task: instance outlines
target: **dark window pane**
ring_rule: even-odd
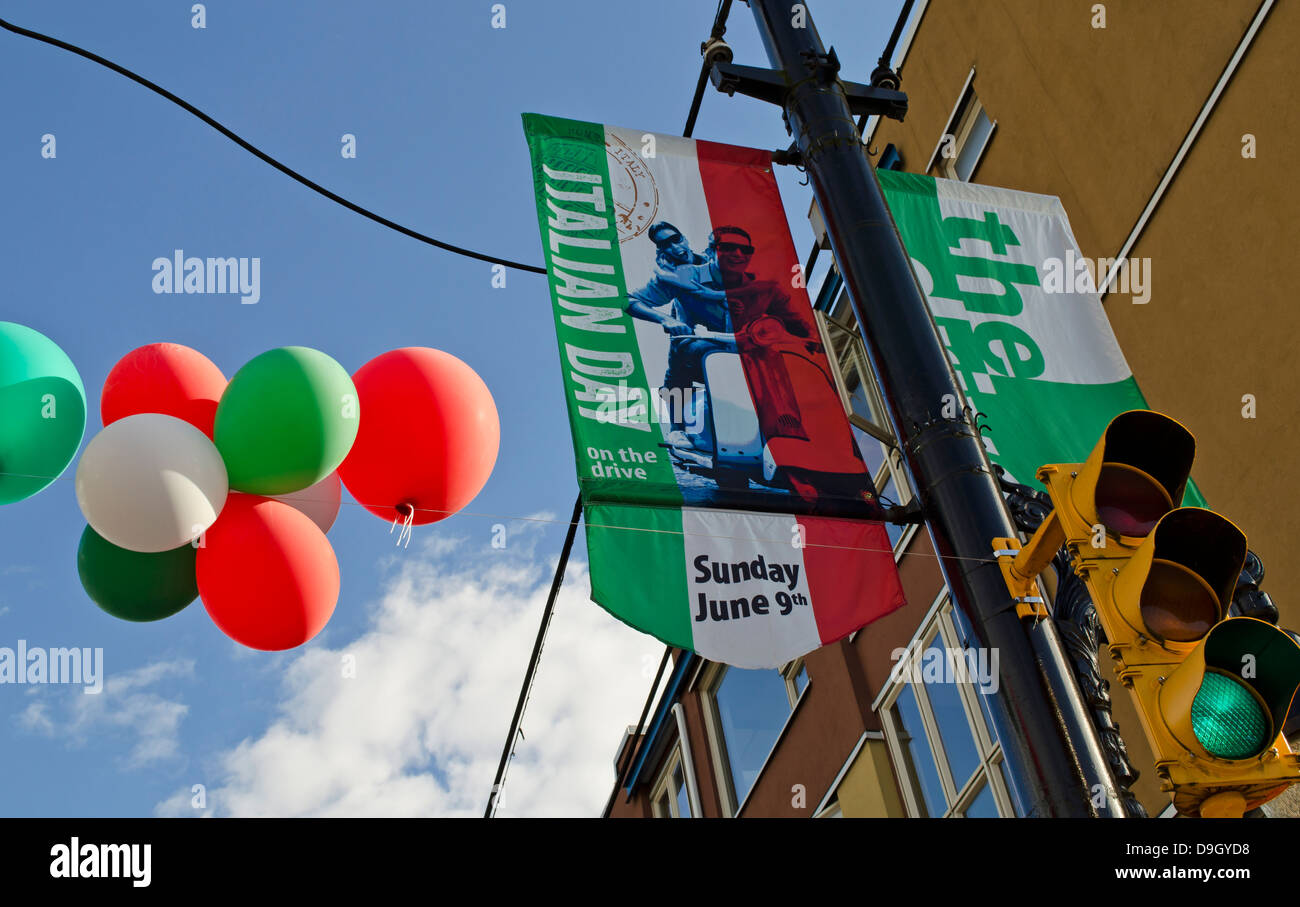
[[[760,771],[791,711],[783,676],[777,671],[728,668],[717,691],[716,700],[732,774],[737,808],[741,805],[757,778]]]
[[[971,727],[956,684],[971,676],[962,650],[952,650],[953,662],[948,661],[948,652],[942,644],[941,638],[936,636],[922,655],[921,674],[949,764],[955,787],[959,791],[971,777],[979,766],[979,758]]]
[[[980,691],[978,695],[986,726],[991,740],[996,744],[1000,742],[996,727],[993,722],[991,714],[991,703],[996,693],[985,693]],[[998,769],[1004,780],[1004,784],[1009,794],[1014,814],[1018,817],[1022,817],[1026,814],[1019,792],[1015,786],[1007,777],[1000,763]]]
[[[673,773],[672,784],[676,794],[678,816],[682,818],[691,817],[688,791],[684,780],[682,767],[679,763],[675,768]]]
[[[970,178],[988,140],[992,131],[992,123],[983,110],[980,110],[955,163],[955,168],[958,178],[964,181]]]
[[[851,425],[851,428],[866,466],[870,475],[875,476],[885,461],[885,450],[881,442],[855,425]]]
[[[946,809],[946,801],[930,747],[926,738],[920,714],[911,685],[907,684],[903,688],[892,710],[907,764],[901,767],[905,782],[910,784],[921,806],[923,816],[934,817],[942,816]]]
[[[965,811],[965,815],[970,818],[995,818],[999,817],[995,801],[990,786],[985,782],[980,792]]]
[[[877,491],[882,501],[896,504],[901,503],[898,498],[898,490],[891,473],[886,473],[889,477]],[[896,547],[907,526],[891,523],[885,523],[885,527],[892,547]]]
[[[1011,803],[1013,814],[1017,817],[1024,817],[1027,813],[1019,791],[1011,780],[1009,779],[1002,763],[997,763],[996,770],[1002,778],[1004,786],[1008,792]]]
[[[847,368],[844,375],[846,388],[849,394],[851,411],[858,416],[875,425],[883,427],[889,425],[883,413],[876,411],[861,374],[856,367]]]

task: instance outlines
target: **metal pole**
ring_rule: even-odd
[[[580,493],[575,504],[537,635],[510,727],[504,746],[494,782],[484,814],[485,819],[493,817],[506,770],[513,751],[516,738],[532,684],[557,597],[560,590],[582,512],[582,501]]]
[[[999,650],[999,693],[986,697],[1006,763],[1028,816],[1121,816],[1118,797],[1050,620],[1021,622],[991,552],[991,539],[1016,534],[971,414],[944,415],[962,395],[862,144],[845,94],[804,3],[793,9],[790,0],[749,0],[772,66],[784,76],[783,107],[828,230],[828,235],[919,498],[954,605],[980,646]],[[1092,806],[1099,792],[1105,795],[1106,807]]]

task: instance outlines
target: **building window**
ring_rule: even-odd
[[[797,659],[778,671],[741,669],[718,664],[709,666],[712,673],[705,679],[706,720],[715,767],[723,783],[724,812],[729,815],[737,814],[757,780],[809,681],[803,659]]]
[[[1014,815],[1013,801],[1003,773],[1001,747],[989,727],[981,699],[986,695],[995,695],[996,662],[961,643],[946,596],[896,666],[879,708],[891,756],[909,814],[918,817],[993,817]]]
[[[658,781],[652,790],[651,801],[653,815],[657,818],[691,818],[692,815],[680,744],[673,748]]]
[[[997,121],[991,118],[975,90],[973,82],[975,71],[972,67],[925,172],[952,179],[968,181],[972,178],[997,126]]]
[[[913,494],[879,391],[845,293],[841,293],[831,313],[816,312],[848,417],[860,452],[873,480],[874,486],[884,503],[906,505]],[[892,546],[898,551],[910,527],[885,523]]]
[[[821,811],[816,814],[813,818],[843,818],[843,814],[838,799],[830,803]]]
[[[809,683],[808,673],[802,657],[782,667],[781,673],[784,679],[788,698],[792,710]]]

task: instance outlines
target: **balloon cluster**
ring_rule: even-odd
[[[105,611],[126,620],[147,621],[168,617],[199,597],[218,628],[238,643],[260,650],[283,650],[306,643],[324,627],[336,607],[340,584],[338,562],[326,535],[340,510],[342,482],[371,513],[410,524],[435,522],[464,507],[482,488],[495,465],[500,427],[491,393],[473,370],[452,355],[427,348],[401,348],[372,359],[352,377],[327,354],[300,346],[264,352],[243,366],[228,383],[219,369],[199,352],[176,344],[158,342],[130,352],[109,372],[100,402],[104,429],[88,444],[76,472],[76,496],[88,523],[78,551],[78,571],[87,594]]]

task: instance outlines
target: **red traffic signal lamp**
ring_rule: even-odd
[[[1228,618],[1228,609],[1248,551],[1244,534],[1228,520],[1208,509],[1179,507],[1194,458],[1195,440],[1183,426],[1163,414],[1141,410],[1117,415],[1083,464],[1048,464],[1037,471],[1052,496],[1053,511],[1023,548],[1018,539],[994,539],[993,545],[1008,586],[1024,616],[1047,614],[1036,594],[1036,578],[1062,544],[1067,546],[1096,606],[1122,684],[1130,690],[1156,760],[1156,771],[1180,812],[1191,815],[1237,815],[1276,796],[1300,778],[1300,757],[1291,752],[1281,728],[1300,681],[1300,645],[1274,625],[1252,618]]]

